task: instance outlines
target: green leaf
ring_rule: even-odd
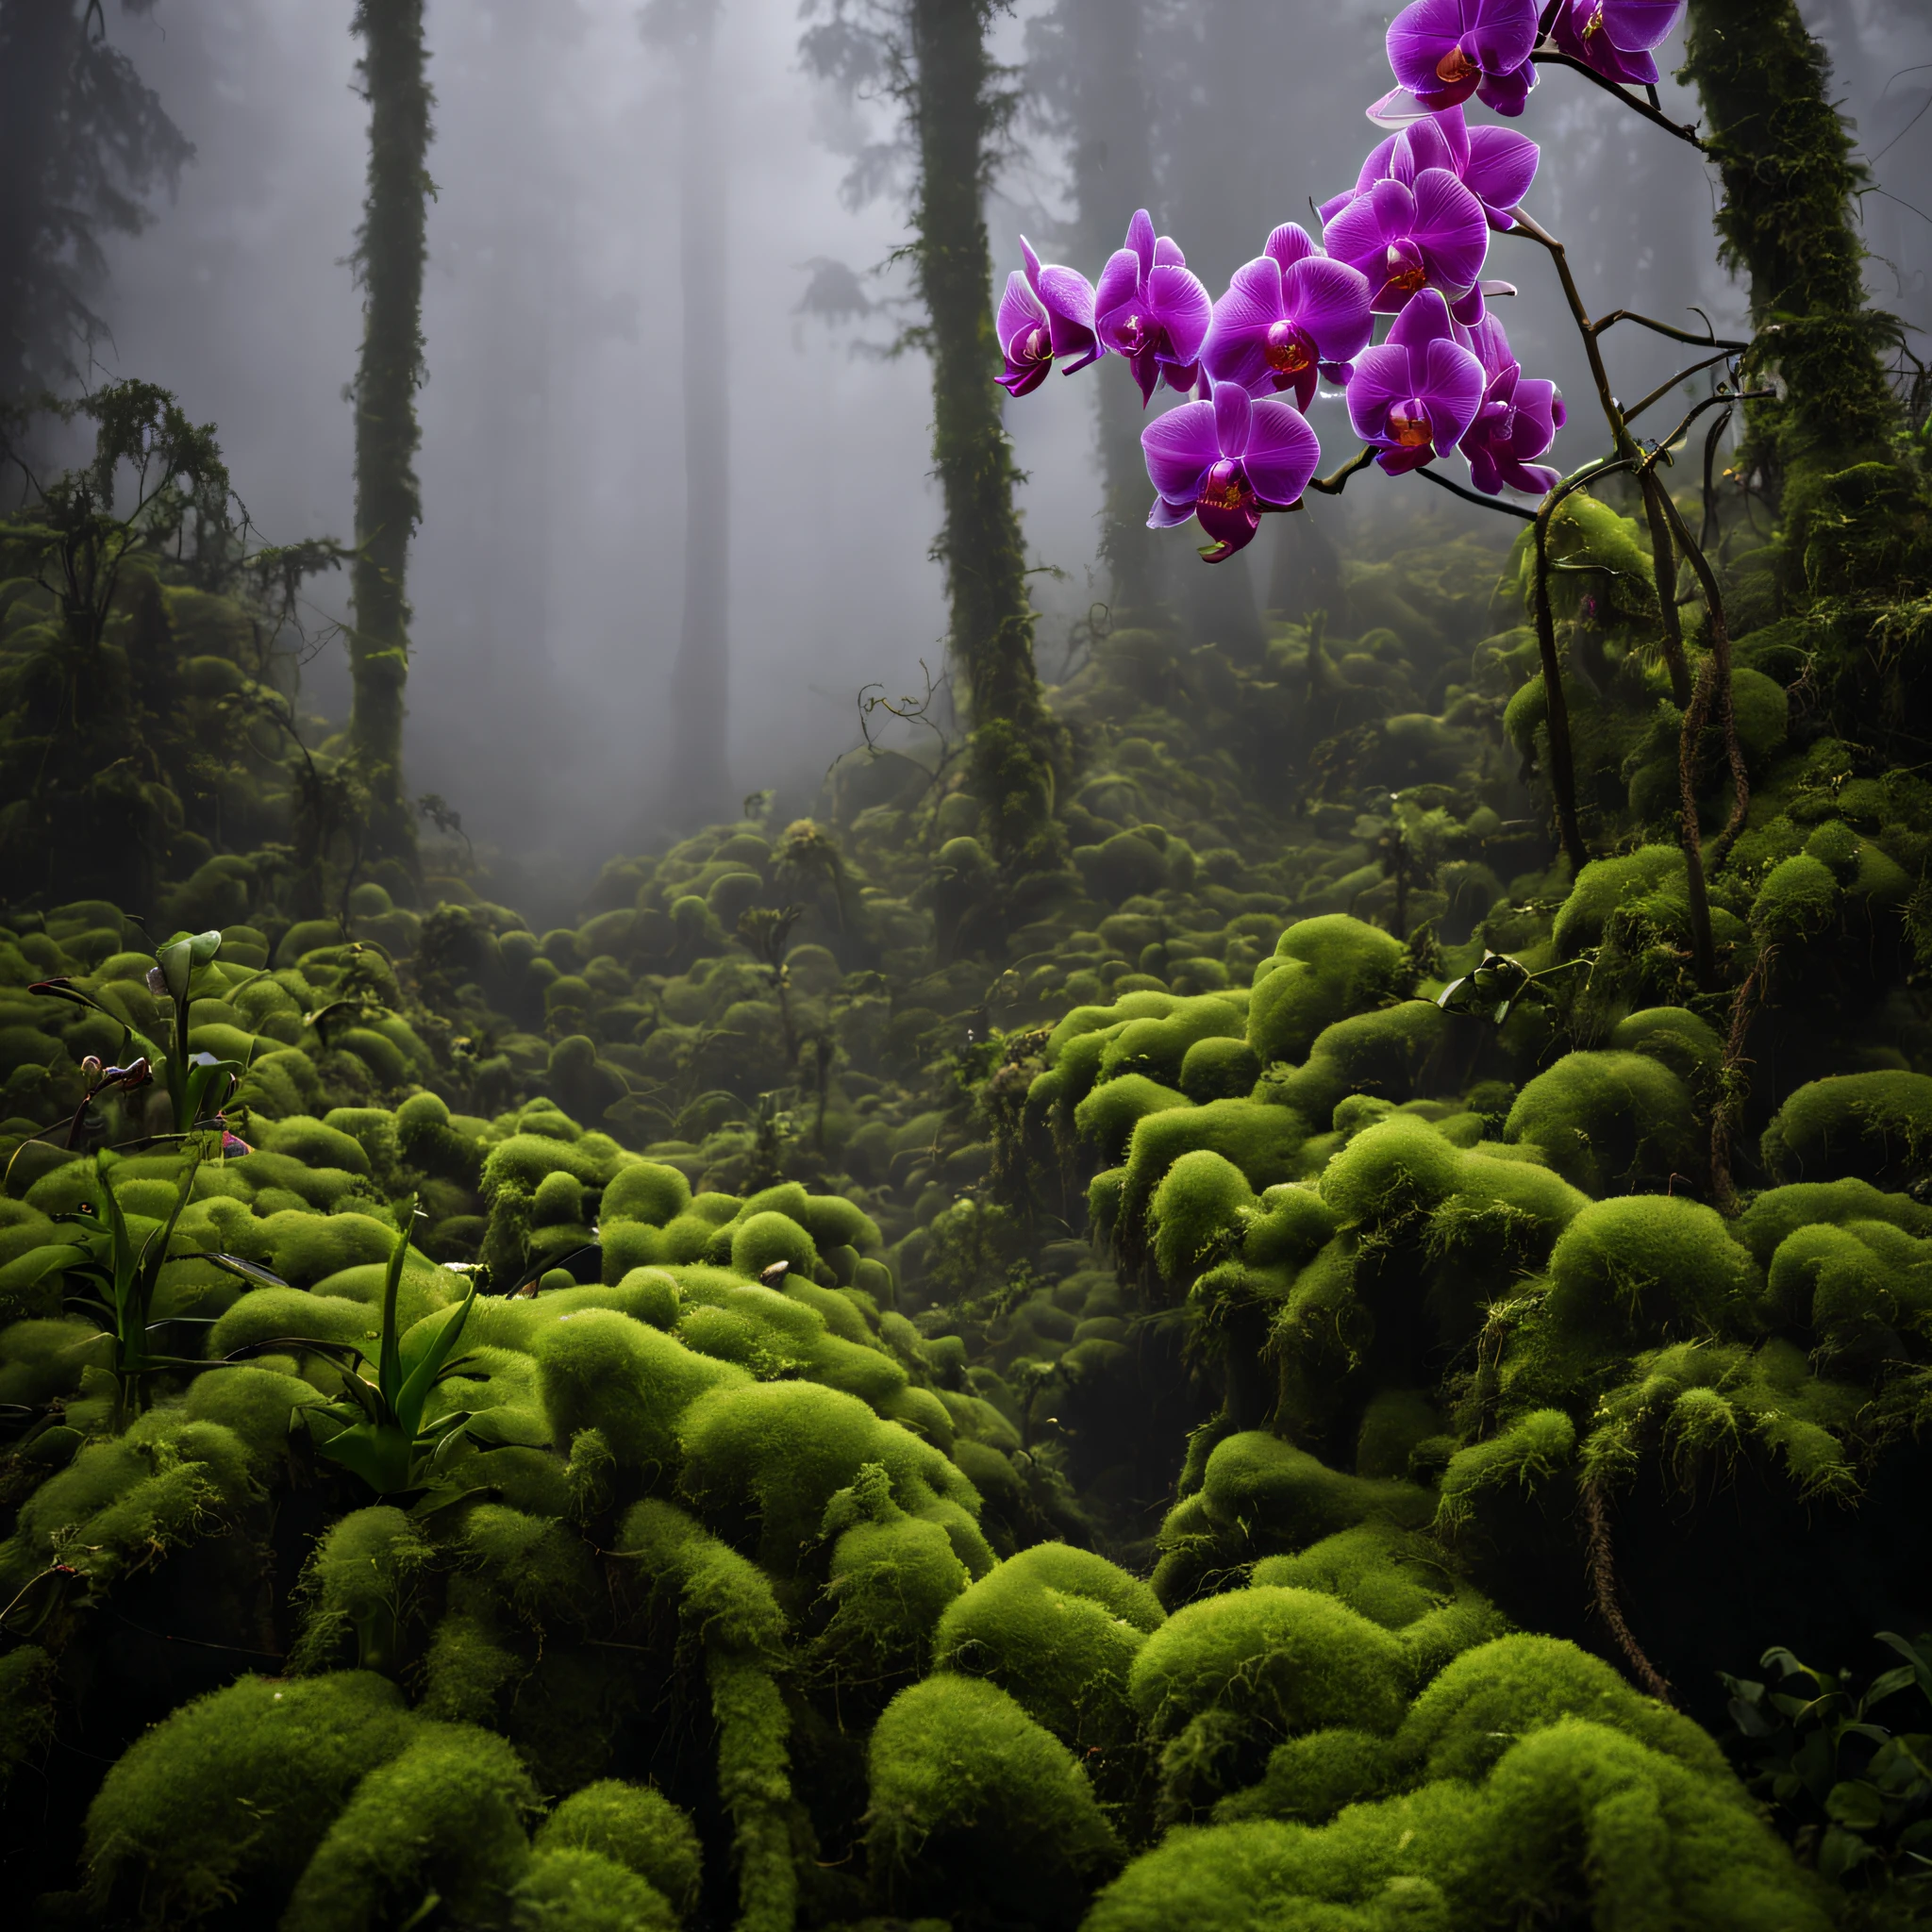
[[[1884,1822],[1885,1807],[1883,1796],[1873,1785],[1862,1780],[1845,1780],[1831,1788],[1824,1802],[1825,1814],[1836,1824],[1856,1832],[1870,1832],[1878,1829]]]
[[[243,1257],[225,1253],[206,1252],[196,1257],[258,1287],[287,1288],[291,1284],[268,1269]]]
[[[389,1494],[409,1487],[411,1444],[403,1432],[391,1424],[358,1423],[317,1443],[318,1453],[356,1474],[379,1494]]]
[[[476,1288],[473,1279],[468,1294],[451,1318],[438,1327],[406,1379],[396,1402],[398,1421],[414,1433],[429,1392],[442,1377],[451,1354],[459,1340],[475,1299]]]

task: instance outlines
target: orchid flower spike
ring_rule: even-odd
[[[1531,59],[1541,27],[1539,0],[1413,0],[1391,22],[1387,36],[1388,53],[1399,88],[1370,112],[1388,111],[1405,93],[1427,111],[1451,107],[1474,95],[1502,115],[1520,115],[1537,77]]]
[[[1151,528],[1175,527],[1194,518],[1214,543],[1202,553],[1208,562],[1223,561],[1252,541],[1262,511],[1285,509],[1299,502],[1320,461],[1320,441],[1299,410],[1276,398],[1253,399],[1238,382],[1215,383],[1211,399],[1182,404],[1152,421],[1141,437],[1150,476],[1158,493],[1147,523]]]
[[[1236,271],[1227,291],[1217,304],[1201,353],[1203,370],[1211,382],[1236,382],[1255,397],[1291,392],[1297,407],[1306,411],[1314,398],[1320,373],[1341,382],[1354,357],[1370,340],[1373,327],[1370,282],[1357,269],[1326,257],[1299,225],[1285,225],[1273,232],[1261,256]]]
[[[1653,53],[1676,26],[1684,11],[1684,0],[1560,0],[1550,35],[1554,45],[1610,80],[1622,84],[1655,85],[1660,76]]]
[[[1559,471],[1532,461],[1548,450],[1568,413],[1553,381],[1524,378],[1500,322],[1489,315],[1470,330],[1471,346],[1482,364],[1486,378],[1485,395],[1473,423],[1461,439],[1460,449],[1470,465],[1474,488],[1487,494],[1497,495],[1506,487],[1541,497],[1560,480]]]
[[[1057,359],[1061,360],[1064,374],[1074,374],[1105,353],[1093,330],[1093,288],[1073,269],[1041,262],[1024,236],[1020,239],[1025,271],[1010,273],[996,316],[996,333],[1007,365],[998,380],[1017,398],[1039,387]]]
[[[1418,468],[1456,448],[1474,419],[1486,394],[1487,377],[1482,362],[1462,341],[1441,293],[1424,289],[1403,309],[1384,344],[1365,350],[1357,360],[1346,394],[1351,423],[1364,442],[1376,449],[1379,465],[1391,475]]]
[[[1198,357],[1212,316],[1212,302],[1201,281],[1187,269],[1182,252],[1169,237],[1157,237],[1150,215],[1143,209],[1137,211],[1129,225],[1126,247],[1115,252],[1103,270],[1095,289],[1095,329],[1102,345],[1127,358],[1146,404],[1161,378],[1183,392],[1193,389],[1198,375]]]
[[[1428,286],[1458,298],[1476,284],[1487,255],[1490,225],[1476,196],[1447,168],[1426,167],[1414,175],[1412,186],[1397,179],[1380,179],[1341,208],[1324,228],[1324,241],[1330,254],[1363,273],[1373,291],[1372,306],[1378,313],[1399,312],[1418,291]]]

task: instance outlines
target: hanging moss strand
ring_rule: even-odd
[[[350,737],[371,791],[371,847],[381,855],[411,849],[411,825],[402,783],[402,741],[408,653],[408,558],[421,506],[414,461],[420,440],[414,398],[423,378],[422,292],[425,253],[425,201],[433,187],[425,171],[433,95],[425,76],[422,0],[361,0],[352,28],[365,42],[358,72],[370,108],[370,152],[365,209],[354,261],[364,291],[364,335],[353,396],[356,409],[356,558],[352,580],[354,622],[349,640],[353,691]]]

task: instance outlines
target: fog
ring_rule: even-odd
[[[678,634],[685,498],[679,377],[685,358],[724,358],[731,384],[730,501],[701,508],[729,524],[731,674],[727,791],[778,787],[783,804],[806,809],[829,761],[856,742],[859,688],[918,691],[943,656],[925,362],[876,354],[906,318],[891,272],[868,283],[876,312],[832,325],[799,311],[812,261],[877,266],[906,236],[904,204],[891,190],[856,208],[841,192],[853,149],[890,131],[885,108],[843,104],[799,68],[797,0],[726,0],[717,47],[726,101],[700,163],[720,172],[728,211],[728,302],[707,339],[684,341],[677,290],[679,145],[675,67],[646,45],[628,0],[431,0],[426,27],[435,110],[420,470],[424,512],[411,569],[410,788],[443,793],[473,833],[558,878],[658,827],[674,720],[665,698]],[[347,264],[361,210],[367,109],[356,94],[350,0],[162,0],[152,14],[108,21],[198,154],[148,231],[110,248],[100,373],[157,380],[219,427],[236,483],[265,540],[352,533],[352,414],[341,390],[357,365],[361,303]],[[1383,87],[1386,7],[1351,0],[1148,0],[1149,204],[1216,294],[1275,223],[1350,185],[1374,134],[1360,110]],[[1741,300],[1717,265],[1702,160],[1563,72],[1547,72],[1525,125],[1545,146],[1532,208],[1571,243],[1586,301],[1683,320],[1700,304],[1722,331],[1741,323]],[[1916,0],[1824,0],[1811,8],[1874,177],[1863,205],[1874,298],[1921,330],[1931,325],[1932,19]],[[1009,408],[1050,675],[1074,620],[1108,591],[1094,560],[1099,504],[1091,379],[1059,382]],[[1530,243],[1499,238],[1488,269],[1523,288],[1504,314],[1526,371],[1557,375],[1574,406],[1565,467],[1592,453],[1587,379],[1545,258]],[[998,274],[1016,262],[1019,233],[1051,243],[1068,225],[1065,155],[1024,115],[989,213]],[[314,585],[307,703],[333,719],[347,709],[341,577]],[[1323,515],[1344,544],[1366,519],[1442,510],[1481,523],[1438,492],[1369,475]],[[1669,345],[1619,330],[1610,359],[1625,396],[1669,375]],[[1024,70],[1041,0],[1000,24],[1001,52]],[[1354,448],[1338,402],[1314,409],[1330,461]],[[1266,590],[1267,531],[1241,570]],[[1667,85],[1665,110],[1690,121],[1695,102]]]

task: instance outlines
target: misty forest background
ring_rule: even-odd
[[[868,683],[916,694],[945,654],[925,358],[881,356],[908,320],[903,157],[890,103],[849,102],[801,68],[796,0],[741,0],[716,10],[713,86],[694,141],[687,116],[698,83],[678,42],[626,4],[428,4],[424,21],[434,100],[423,324],[421,524],[410,559],[409,790],[448,799],[490,864],[497,895],[542,925],[571,911],[603,858],[734,810],[745,791],[775,788],[778,821],[811,808],[829,763],[860,741],[854,701]],[[277,0],[171,0],[103,10],[97,26],[179,136],[149,143],[154,168],[57,184],[98,252],[53,237],[95,326],[39,329],[9,380],[67,390],[136,375],[175,391],[191,419],[215,423],[234,481],[265,541],[353,534],[354,412],[342,387],[356,371],[364,300],[350,269],[369,154],[348,9]],[[1359,108],[1384,88],[1384,4],[1148,0],[1139,7],[1146,112],[1099,147],[1076,126],[1067,47],[1083,30],[1081,0],[1020,5],[994,36],[1023,96],[988,211],[995,263],[1015,263],[1020,231],[1092,274],[1120,237],[1081,232],[1074,192],[1084,170],[1125,213],[1145,203],[1215,291],[1275,225],[1351,184],[1367,132]],[[1657,315],[1700,304],[1722,334],[1741,326],[1743,296],[1715,261],[1706,169],[1589,88],[1546,86],[1538,96],[1541,218],[1569,239],[1585,283]],[[1931,325],[1932,17],[1909,0],[1824,0],[1806,7],[1873,179],[1860,203],[1874,302],[1917,328]],[[1108,600],[1092,382],[1049,385],[1010,415],[1045,675],[1063,666],[1093,605]],[[706,520],[726,538],[728,700],[674,696],[684,601],[686,384],[721,388],[729,426]],[[1237,632],[1296,592],[1278,530],[1216,573],[1193,566],[1191,530],[1140,537],[1202,636]],[[347,575],[307,586],[302,706],[311,744],[347,715]],[[1506,317],[1524,364],[1582,396],[1588,378],[1551,278],[1528,274]],[[1312,513],[1346,552],[1353,530],[1449,505],[1373,475]],[[686,155],[701,158],[701,214],[719,240],[689,319],[678,242]],[[0,59],[0,142],[26,134],[30,63]],[[1667,375],[1672,345],[1646,337],[1619,347],[1634,384]],[[1348,446],[1340,403],[1317,403],[1313,419],[1333,453]],[[1693,98],[1667,82],[1666,109],[1694,120]],[[882,742],[930,742],[913,726]]]

